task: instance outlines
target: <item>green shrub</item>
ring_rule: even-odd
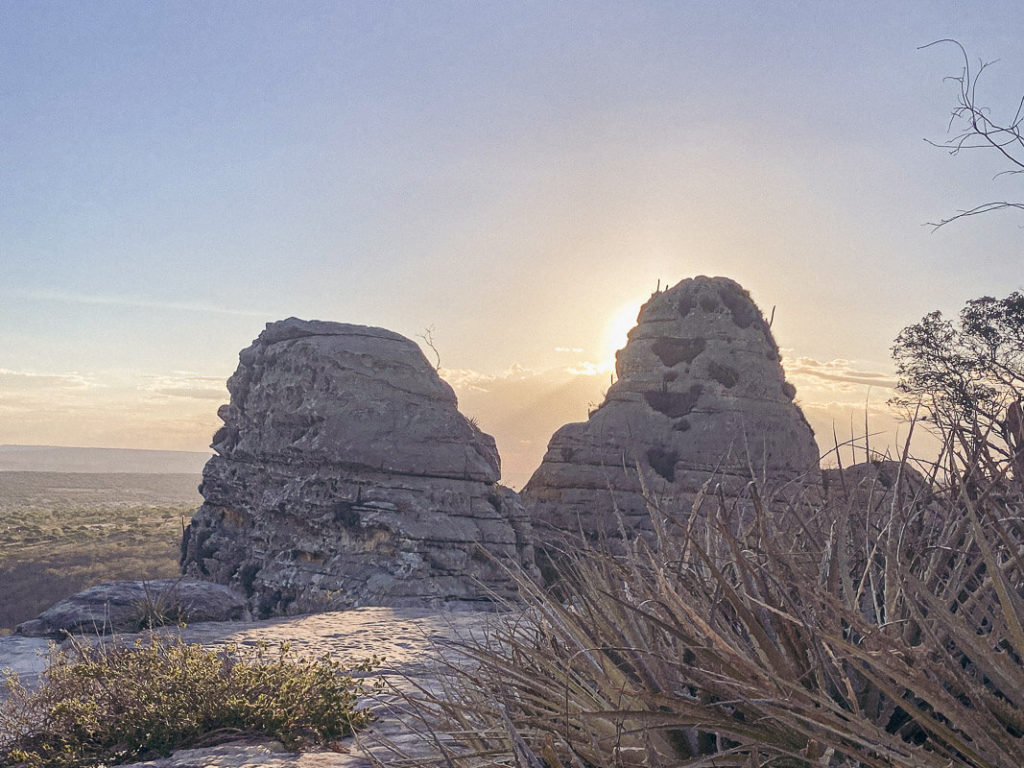
[[[347,672],[329,655],[314,659],[299,658],[286,643],[273,651],[266,647],[213,649],[155,635],[131,644],[73,645],[70,651],[57,651],[36,690],[29,690],[14,677],[7,680],[8,696],[0,705],[0,765],[24,764],[30,768],[77,768],[143,759],[228,736],[258,734],[278,739],[291,748],[331,742],[368,723],[370,712],[356,707],[364,686],[352,673],[368,673],[377,660],[364,661]]]

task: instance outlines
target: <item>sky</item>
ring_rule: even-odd
[[[926,223],[989,200],[1024,198],[1019,177],[1000,176],[997,158],[975,151],[953,157],[925,141],[945,141],[962,59],[953,45],[918,48],[941,37],[960,40],[973,62],[998,60],[984,75],[978,96],[998,114],[1012,113],[1024,91],[1024,36],[1017,2],[352,2],[0,2],[0,443],[206,451],[239,353],[270,321],[295,316],[386,327],[416,340],[429,329],[462,410],[498,439],[506,482],[519,488],[536,466],[554,429],[584,418],[608,388],[615,354],[641,305],[655,289],[700,274],[729,276],[744,285],[772,322],[787,373],[824,449],[869,427],[875,449],[899,444],[907,430],[885,406],[895,380],[889,351],[899,330],[935,308],[954,315],[967,299],[1024,289],[1022,216],[1007,212],[964,220],[934,231]]]

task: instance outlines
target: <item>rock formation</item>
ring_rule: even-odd
[[[534,567],[528,518],[516,494],[497,484],[500,473],[495,441],[458,412],[455,395],[411,340],[381,328],[293,319],[272,323],[239,357],[239,367],[227,383],[232,400],[218,412],[225,424],[214,437],[215,456],[206,464],[201,491],[205,501],[183,538],[183,572],[238,587],[248,596],[257,615],[265,616],[331,607],[434,604],[485,600],[490,590],[505,596],[514,591],[498,562]]]
[[[811,429],[794,400],[795,388],[784,379],[777,346],[766,321],[743,287],[726,278],[696,277],[654,295],[640,310],[638,321],[616,359],[617,381],[610,387],[602,405],[585,422],[566,424],[551,437],[545,458],[521,493],[540,539],[549,527],[592,538],[617,536],[651,528],[647,499],[678,516],[687,516],[697,493],[710,477],[728,496],[738,497],[752,478],[776,488],[817,470],[818,452]]]
[[[133,632],[152,624],[183,622],[233,621],[251,618],[243,598],[226,586],[193,579],[178,578],[143,581],[115,581],[94,586],[56,603],[34,619],[21,624],[16,628],[19,635],[31,637],[62,637],[66,634],[104,634],[118,632]]]

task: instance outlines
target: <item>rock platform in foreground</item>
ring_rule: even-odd
[[[260,766],[279,768],[370,768],[381,763],[388,764],[396,757],[395,748],[410,756],[432,756],[434,748],[421,732],[422,724],[406,710],[400,692],[413,693],[417,685],[436,689],[440,655],[454,659],[453,642],[480,634],[495,621],[501,621],[500,613],[471,611],[441,612],[426,609],[373,607],[303,616],[276,618],[252,622],[209,622],[190,625],[184,628],[169,627],[158,631],[181,637],[184,642],[211,646],[251,646],[261,642],[274,646],[287,641],[300,656],[316,657],[329,653],[339,660],[357,662],[375,655],[386,660],[378,671],[388,684],[386,689],[366,700],[378,716],[369,729],[356,738],[345,738],[340,745],[344,752],[321,749],[300,753],[289,752],[278,742],[268,739],[251,739],[207,748],[180,750],[170,757],[132,764],[132,768],[238,768]],[[0,668],[13,667],[30,686],[43,665],[44,640],[13,635],[0,637]],[[131,644],[133,635],[117,638]],[[372,753],[376,762],[365,756]]]

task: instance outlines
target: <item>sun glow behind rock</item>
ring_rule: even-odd
[[[601,352],[602,360],[602,365],[607,364],[609,370],[614,370],[615,358],[617,352],[625,346],[628,340],[628,333],[637,324],[637,317],[644,300],[635,300],[621,306],[607,321],[604,332],[604,347]]]

